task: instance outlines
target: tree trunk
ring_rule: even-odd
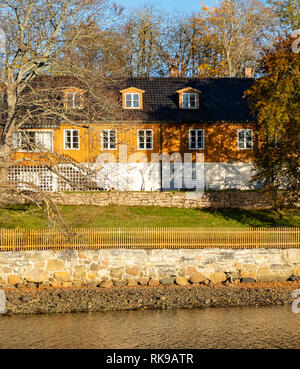
[[[17,102],[17,95],[16,86],[14,82],[14,77],[12,68],[8,68],[7,75],[8,82],[7,83],[6,94],[7,116],[4,126],[3,130],[1,131],[0,148],[0,185],[7,182],[8,169],[11,164],[11,158],[13,150],[12,148],[13,134],[16,128],[15,116],[16,112]]]
[[[7,182],[8,172],[9,167],[11,159],[11,152],[10,148],[7,148],[3,145],[1,145],[0,148],[0,187]]]

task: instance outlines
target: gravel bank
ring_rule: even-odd
[[[293,300],[292,291],[300,288],[300,282],[271,282],[269,283],[241,283],[237,285],[197,286],[176,286],[144,287],[94,288],[81,287],[57,288],[46,287],[32,288],[13,288],[5,289],[6,297],[6,314],[47,313],[84,312],[91,312],[109,310],[165,309],[180,309],[214,307],[259,306],[264,306],[282,304],[291,304]]]

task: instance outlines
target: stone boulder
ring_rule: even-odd
[[[258,268],[257,275],[257,282],[267,282],[276,281],[276,278],[274,274],[271,270],[269,266],[262,266]]]
[[[241,281],[243,283],[254,283],[257,281],[255,279],[251,278],[242,278]]]
[[[256,280],[257,278],[257,266],[255,265],[249,264],[245,264],[241,267],[240,272],[240,277],[243,278],[251,278]]]
[[[135,266],[131,267],[128,267],[126,270],[126,274],[131,275],[129,276],[139,277],[141,272],[139,267]]]
[[[163,285],[170,285],[174,283],[174,278],[172,277],[167,277],[160,279],[160,283]]]
[[[294,266],[293,275],[297,277],[298,275],[300,278],[300,264],[298,265],[296,265]]]
[[[176,284],[180,286],[188,286],[189,284],[188,280],[186,278],[182,277],[177,277],[175,280]]]
[[[286,249],[288,250],[284,250],[284,257],[288,264],[300,264],[300,249]]]
[[[158,279],[153,278],[152,280],[151,278],[148,284],[149,286],[156,287],[160,285],[160,283]]]
[[[223,272],[216,272],[211,274],[210,273],[209,280],[214,284],[216,284],[221,283],[225,281],[226,281],[227,278],[225,273]]]
[[[20,283],[21,281],[20,277],[16,275],[9,275],[7,279],[8,283],[12,285],[15,285]]]
[[[114,286],[113,282],[111,281],[104,281],[100,283],[100,287],[105,288],[113,288]]]
[[[59,281],[66,282],[70,280],[70,276],[69,273],[65,272],[57,272],[54,274],[54,278]]]
[[[127,282],[127,286],[130,287],[137,287],[138,285],[137,281],[136,281],[133,279],[128,279]]]
[[[42,270],[36,269],[34,269],[30,271],[26,273],[25,273],[24,277],[28,282],[32,282],[37,283],[47,281],[49,280],[49,273],[46,272]]]
[[[282,282],[287,281],[293,274],[293,267],[287,265],[273,264],[272,266],[271,264],[271,269],[275,276],[277,281]]]
[[[138,279],[138,283],[142,286],[147,286],[149,281],[149,278],[147,277],[141,277]]]
[[[203,282],[207,279],[206,276],[204,276],[201,272],[197,272],[193,274],[189,279],[190,282],[194,284],[195,283],[199,283]]]

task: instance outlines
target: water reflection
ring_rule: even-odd
[[[290,306],[273,306],[275,307],[219,308],[200,310],[128,311],[110,312],[40,315],[28,315],[0,316],[0,348],[155,348],[176,348],[180,349],[205,348],[300,348],[300,314],[293,314]]]

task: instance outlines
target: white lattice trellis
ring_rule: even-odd
[[[58,166],[57,171],[59,175],[42,166],[13,166],[9,168],[8,177],[8,181],[20,190],[27,190],[31,191],[34,190],[34,185],[43,191],[52,192],[71,190],[101,190],[101,188],[97,187],[93,178],[72,164],[62,164]]]

